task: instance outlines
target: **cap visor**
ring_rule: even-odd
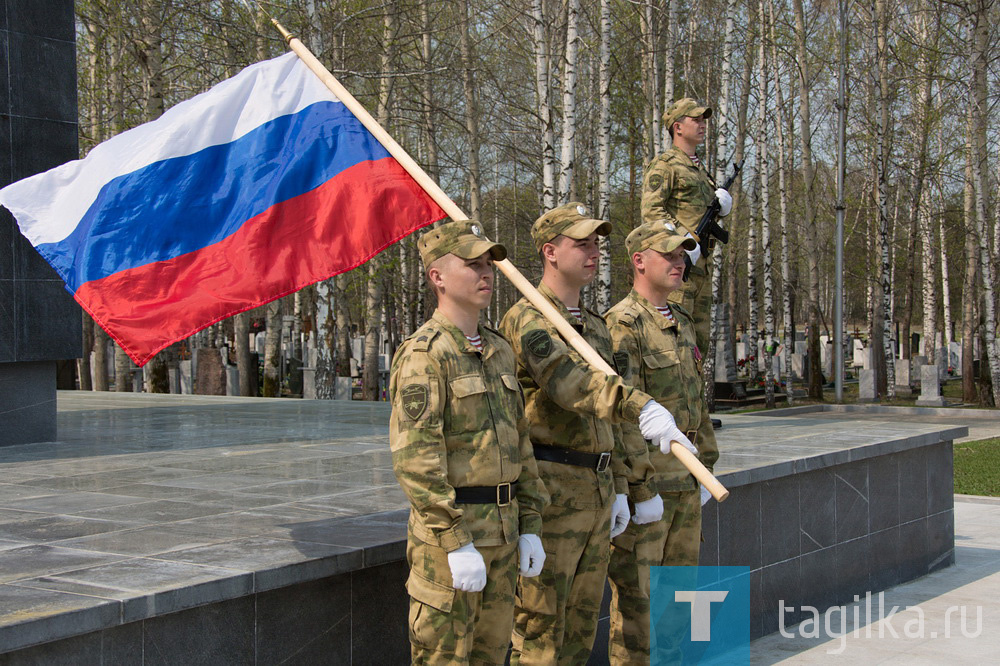
[[[452,250],[452,253],[463,259],[475,259],[488,252],[495,261],[501,261],[507,257],[507,252],[505,247],[501,244],[483,240],[479,240],[471,242],[462,243]]]
[[[679,247],[683,247],[686,250],[690,251],[696,249],[697,243],[694,239],[678,235],[672,235],[661,237],[650,243],[649,247],[659,252],[672,252]]]
[[[577,240],[586,238],[595,233],[601,236],[607,236],[611,233],[612,225],[608,222],[602,220],[590,219],[582,219],[561,232],[561,234]]]

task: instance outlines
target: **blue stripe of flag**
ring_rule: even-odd
[[[61,241],[36,246],[74,291],[85,282],[101,279],[117,272],[190,253],[218,242],[237,231],[245,222],[276,204],[312,190],[359,162],[389,157],[387,152],[340,102],[315,102],[301,111],[271,120],[232,142],[203,149],[195,154],[159,161],[108,182],[71,235]]]

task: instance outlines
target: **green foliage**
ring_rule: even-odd
[[[973,442],[968,442],[954,445],[954,489],[956,493],[973,495],[1000,496],[1000,439],[989,439]]]

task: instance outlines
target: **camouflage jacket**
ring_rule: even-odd
[[[671,149],[660,155],[647,167],[644,174],[641,204],[641,214],[643,222],[671,222],[679,229],[684,228],[694,234],[701,218],[715,197],[716,183],[703,166],[696,166],[688,155],[675,146]]]
[[[484,350],[480,355],[459,329],[439,311],[400,346],[393,359],[390,382],[390,441],[395,474],[411,503],[410,530],[418,539],[451,551],[471,542],[486,546],[515,542],[520,533],[542,534],[540,513],[548,501],[538,474],[527,432],[522,392],[517,382],[515,359],[509,344],[496,332],[483,326],[479,328]],[[456,504],[454,487],[489,486],[518,481],[515,500],[505,507],[494,504]]]
[[[617,423],[624,421],[637,423],[640,410],[651,398],[625,383],[620,377],[608,375],[594,368],[560,336],[554,326],[523,297],[503,317],[500,329],[513,346],[518,362],[518,378],[524,391],[532,443],[592,453],[612,452],[610,468],[600,473],[592,469],[546,461],[538,461],[539,472],[555,505],[584,509],[600,508],[612,501],[614,493],[630,493],[634,501],[649,499],[655,494],[652,484],[653,469],[644,444],[633,450],[626,450]],[[583,324],[579,323],[549,288],[542,283],[539,289],[607,362],[611,360],[611,340],[604,319],[582,307]]]
[[[698,449],[701,462],[711,471],[719,454],[704,395],[701,374],[701,360],[695,342],[693,324],[687,312],[677,305],[671,306],[676,321],[672,323],[648,301],[633,290],[628,296],[610,309],[606,315],[614,346],[614,358],[618,372],[630,382],[653,397],[672,413],[679,429],[686,432],[697,431],[696,437],[690,437]],[[660,492],[697,489],[697,481],[675,457],[662,454],[657,447],[650,446],[650,455],[657,472],[656,487]],[[622,429],[627,445],[636,446],[635,440],[644,442],[638,428],[624,423]]]
[[[645,170],[641,202],[641,214],[644,222],[670,222],[679,229],[683,228],[695,234],[698,225],[707,208],[715,198],[715,181],[703,166],[696,166],[689,156],[677,147],[672,147],[653,161]],[[694,319],[700,349],[708,349],[710,320],[711,296],[710,262],[703,257],[690,271],[689,279],[682,288],[671,294],[670,301],[686,308]],[[713,245],[709,243],[705,251],[710,254]]]

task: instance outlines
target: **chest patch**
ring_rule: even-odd
[[[425,412],[428,404],[428,386],[421,384],[408,384],[401,389],[400,394],[401,402],[404,413],[411,419],[415,421],[419,419]]]
[[[627,377],[629,373],[629,358],[627,352],[622,351],[613,353],[613,365],[618,374],[623,377]]]
[[[537,329],[525,334],[523,340],[524,346],[531,353],[539,358],[546,358],[552,351],[552,339],[545,330]]]

